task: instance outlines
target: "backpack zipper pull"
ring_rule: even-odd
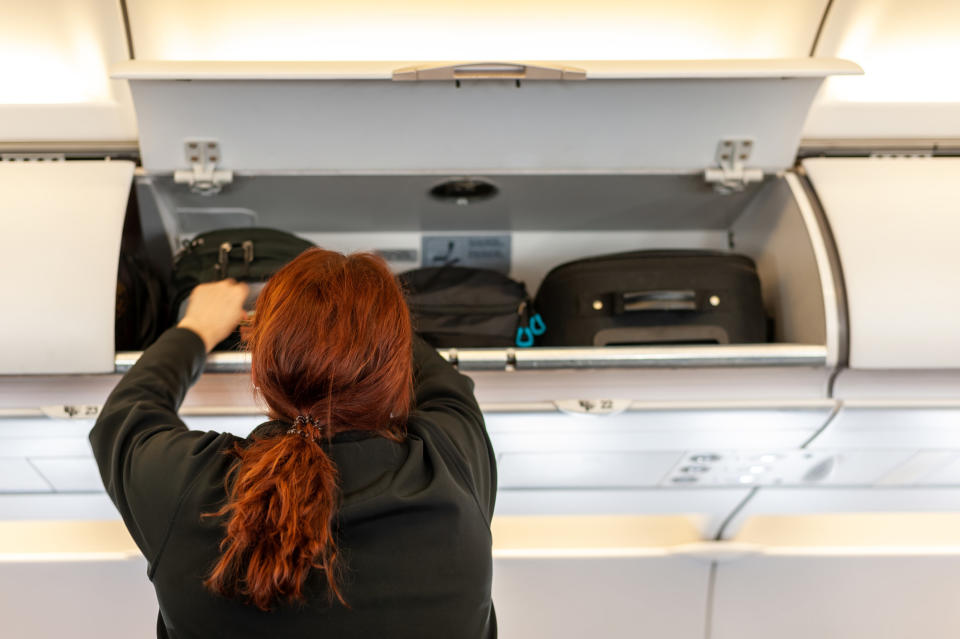
[[[228,261],[229,261],[229,254],[232,248],[231,242],[224,242],[219,246],[218,261],[216,268],[220,275],[220,279],[226,278]]]
[[[245,240],[242,245],[244,264],[244,277],[249,279],[250,273],[250,266],[254,258],[254,243],[250,240]]]

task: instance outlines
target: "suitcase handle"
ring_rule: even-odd
[[[657,290],[655,291],[639,291],[622,293],[620,303],[616,311],[625,313],[636,312],[659,311],[697,311],[695,290]]]
[[[230,255],[236,245],[229,242],[223,242],[219,248],[216,269],[219,273],[221,279],[226,278]],[[243,252],[244,270],[243,277],[248,278],[250,273],[250,266],[254,259],[254,243],[250,240],[246,240],[239,244]]]

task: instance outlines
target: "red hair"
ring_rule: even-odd
[[[307,250],[275,274],[260,293],[248,342],[252,354],[253,380],[273,419],[297,424],[298,433],[265,437],[233,451],[239,458],[227,477],[227,503],[211,516],[227,516],[220,557],[205,583],[214,592],[244,599],[266,611],[278,600],[303,601],[303,585],[310,569],[323,571],[330,599],[346,603],[338,584],[334,522],[338,499],[337,469],[324,447],[336,433],[346,430],[367,430],[398,441],[403,438],[412,400],[412,331],[410,317],[400,287],[382,259],[372,254],[345,255],[316,248]],[[304,424],[299,415],[313,422]]]

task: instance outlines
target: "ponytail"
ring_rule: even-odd
[[[220,545],[221,556],[204,584],[211,590],[231,598],[242,598],[265,612],[277,601],[304,601],[303,585],[310,570],[321,570],[325,575],[329,598],[345,604],[337,579],[337,552],[332,526],[338,499],[337,468],[319,442],[320,430],[308,423],[289,434],[257,440],[245,448],[237,447],[235,453],[240,459],[228,476],[228,499],[224,506],[209,516],[227,516],[225,536]]]
[[[320,443],[345,430],[363,430],[394,441],[402,441],[412,401],[412,329],[410,315],[397,282],[383,259],[371,254],[344,255],[316,248],[307,250],[272,276],[259,294],[249,338],[254,386],[268,407],[270,418],[288,421],[297,418],[292,433],[257,440],[234,451],[239,458],[227,477],[227,504],[209,516],[226,516],[225,535],[220,547],[221,556],[204,584],[215,592],[246,600],[264,611],[276,601],[304,601],[303,585],[310,570],[323,571],[330,600],[346,604],[337,579],[337,550],[332,526],[339,500],[338,471]],[[320,417],[322,430],[301,416]]]

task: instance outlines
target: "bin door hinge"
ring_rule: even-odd
[[[747,168],[746,164],[750,157],[754,146],[754,141],[750,139],[732,139],[723,139],[718,143],[715,158],[715,166],[707,168],[705,172],[705,180],[713,185],[716,191],[722,193],[729,193],[743,190],[748,183],[763,181],[763,172],[759,169]]]
[[[228,170],[217,170],[216,166],[221,157],[219,143],[215,140],[205,140],[191,139],[184,142],[185,157],[191,168],[186,170],[178,170],[174,172],[174,182],[180,184],[187,184],[192,192],[202,195],[213,195],[219,193],[224,185],[232,183],[233,179],[233,172]]]

